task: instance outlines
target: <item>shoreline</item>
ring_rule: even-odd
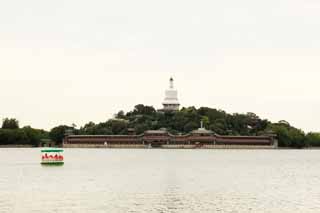
[[[38,148],[31,145],[0,145],[0,148]]]
[[[54,147],[37,147],[30,145],[0,145],[0,149],[3,148],[37,148],[35,149],[42,148],[56,148],[77,149],[161,149],[166,150],[179,149],[192,150],[190,149],[198,150],[215,149],[219,150],[226,149],[231,149],[236,150],[234,149],[249,150],[320,150],[320,147],[313,147],[301,148],[281,147],[276,147],[278,148],[270,147],[258,147],[254,146],[242,147],[244,146],[238,147],[231,146],[227,147],[226,146],[216,147],[166,147],[150,147],[152,148],[146,147],[136,147],[122,146],[124,147],[117,146],[113,147],[97,146],[74,146]]]

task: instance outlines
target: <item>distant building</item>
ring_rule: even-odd
[[[41,139],[38,145],[40,147],[55,147],[56,145],[56,143],[50,139]]]
[[[238,149],[236,148],[257,149],[268,149],[277,148],[278,144],[277,139],[275,135],[253,136],[224,136],[216,134],[213,132],[202,127],[187,134],[181,135],[174,135],[165,130],[148,130],[143,133],[144,134],[134,135],[67,135],[64,139],[63,146],[66,148],[136,148],[149,148],[153,147],[158,148],[206,148],[210,149],[219,148],[231,148]]]
[[[148,130],[141,134],[137,135],[134,128],[128,128],[128,135],[78,135],[66,134],[62,145],[67,148],[153,148],[151,147],[160,148],[183,148],[187,149],[200,148],[217,149],[222,148],[239,149],[243,148],[248,149],[252,148],[255,149],[270,149],[279,147],[278,146],[277,136],[271,133],[266,135],[258,136],[227,136],[219,135],[212,131],[205,129],[201,121],[201,127],[186,134],[180,134],[176,135],[169,132],[164,128],[157,130]],[[178,99],[178,93],[176,89],[174,89],[173,78],[170,78],[169,88],[165,92],[165,98],[163,102],[163,108],[159,111],[178,111],[180,105]]]
[[[178,99],[178,92],[175,88],[174,90],[174,81],[172,77],[171,76],[169,84],[169,88],[165,91],[165,97],[163,103],[163,107],[162,111],[178,111],[180,105]]]

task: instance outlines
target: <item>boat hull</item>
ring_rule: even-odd
[[[46,165],[51,166],[57,166],[64,165],[64,162],[41,162],[41,166],[42,165],[48,166]]]

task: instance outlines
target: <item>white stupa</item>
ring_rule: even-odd
[[[174,89],[174,85],[173,81],[174,81],[172,77],[170,79],[169,90],[168,88],[165,92],[165,98],[162,104],[163,104],[163,110],[166,111],[175,111],[179,110],[179,104],[180,106],[178,99],[178,94],[177,90]]]

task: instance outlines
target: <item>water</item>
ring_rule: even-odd
[[[0,149],[0,213],[19,212],[25,213],[44,212],[74,212],[78,213],[99,212],[291,212],[319,212],[320,206],[320,151],[314,150],[193,150],[129,149],[65,149],[65,165],[60,167],[44,167],[40,165],[40,149]]]

